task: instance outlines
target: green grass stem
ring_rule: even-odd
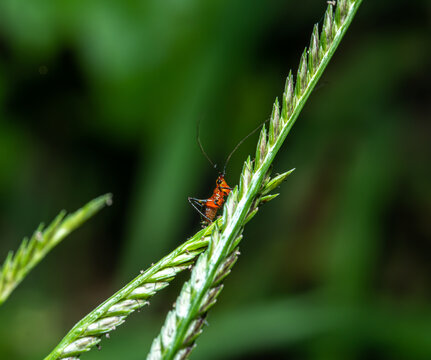
[[[229,273],[239,254],[237,247],[241,239],[243,226],[257,213],[260,204],[266,203],[278,195],[269,193],[281,184],[293,170],[271,178],[269,172],[271,164],[309,96],[350,24],[361,1],[346,0],[339,1],[335,11],[330,4],[326,12],[322,31],[319,38],[317,24],[314,28],[309,49],[303,52],[295,84],[291,72],[287,80],[281,112],[277,100],[273,108],[269,128],[263,127],[259,140],[254,161],[248,158],[244,165],[239,184],[232,192],[225,205],[223,216],[208,227],[200,231],[183,244],[139,275],[77,323],[44,360],[62,359],[75,360],[83,353],[88,351],[101,341],[102,336],[108,334],[122,324],[132,312],[148,304],[149,298],[169,284],[179,272],[191,268],[193,263],[199,258],[192,272],[191,280],[184,285],[173,309],[169,314],[159,336],[154,341],[147,359],[177,359],[186,358],[194,346],[194,341],[201,332],[206,313],[214,303],[223,286],[222,281]]]
[[[192,272],[191,279],[185,283],[173,309],[168,314],[160,333],[154,341],[147,359],[186,359],[194,346],[196,338],[201,334],[207,312],[216,300],[223,287],[222,281],[229,273],[238,256],[237,246],[242,237],[241,233],[248,217],[257,207],[264,193],[268,193],[269,169],[275,157],[295,122],[300,112],[339,44],[351,22],[362,0],[339,0],[334,10],[332,5],[328,6],[319,40],[318,25],[314,27],[309,48],[302,53],[295,83],[291,72],[289,75],[286,84],[281,111],[277,99],[274,105],[268,130],[263,126],[256,152],[254,163],[248,158],[244,165],[239,184],[231,193],[225,205],[222,224],[214,229],[208,249],[200,256]]]

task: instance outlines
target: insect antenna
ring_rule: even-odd
[[[228,156],[225,162],[223,169],[223,174],[225,174],[226,168],[232,156],[235,152],[245,140],[255,133],[256,131],[260,129],[262,125],[268,121],[269,121],[269,119],[265,121],[252,131],[241,140],[240,141],[234,148]]]
[[[199,119],[197,126],[197,141],[199,146],[202,153],[213,167],[215,169],[217,168],[217,164],[214,164],[213,162],[205,151],[200,140],[200,121]]]

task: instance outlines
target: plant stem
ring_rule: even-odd
[[[265,190],[265,180],[268,175],[268,171],[277,153],[291,129],[310,94],[330,60],[351,22],[362,0],[339,0],[334,13],[332,6],[328,6],[320,39],[316,25],[313,32],[309,50],[304,51],[300,62],[295,87],[291,73],[288,78],[283,99],[283,106],[280,114],[278,100],[274,105],[269,127],[269,135],[263,126],[257,149],[254,170],[249,158],[245,163],[241,177],[240,186],[234,189],[226,202],[221,230],[215,229],[208,249],[200,257],[192,273],[191,279],[184,285],[176,303],[175,309],[170,311],[159,335],[154,341],[147,359],[186,359],[193,348],[195,340],[201,333],[207,311],[214,303],[222,287],[219,280],[228,274],[237,256],[236,247],[239,242],[246,217],[253,210],[252,206]]]
[[[74,359],[82,353],[88,351],[100,341],[101,336],[114,330],[125,321],[126,317],[137,309],[149,304],[148,300],[157,292],[169,285],[170,281],[175,278],[176,274],[190,267],[195,258],[206,249],[209,241],[209,236],[217,222],[203,229],[158,262],[139,275],[83,318],[77,323],[45,359],[50,360],[67,358]]]

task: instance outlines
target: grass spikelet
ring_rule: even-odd
[[[294,84],[292,72],[290,71],[288,76],[286,80],[285,90],[283,96],[282,117],[283,124],[285,124],[292,114],[292,110],[293,110],[295,104],[294,97]]]
[[[284,173],[278,175],[271,179],[264,187],[261,193],[263,194],[261,195],[265,195],[272,191],[279,186],[280,186],[281,183],[286,180],[286,178],[296,169],[292,169]]]
[[[319,41],[318,24],[315,24],[310,42],[309,53],[309,68],[311,73],[314,73],[316,68],[319,64]]]
[[[324,18],[322,36],[324,33],[325,37],[325,48],[322,50],[326,51],[331,44],[333,36],[333,28],[334,24],[333,17],[333,9],[332,5],[329,4]]]
[[[257,148],[256,149],[255,166],[255,170],[259,169],[261,165],[266,154],[267,146],[267,133],[265,125],[263,125],[258,142]]]
[[[273,108],[273,109],[271,114],[269,127],[268,136],[268,140],[269,146],[272,146],[279,132],[280,128],[279,129],[280,121],[280,112],[278,99],[277,97],[274,103]]]

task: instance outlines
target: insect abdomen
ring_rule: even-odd
[[[218,208],[214,207],[206,207],[205,210],[205,216],[212,221],[213,221],[217,213]]]

